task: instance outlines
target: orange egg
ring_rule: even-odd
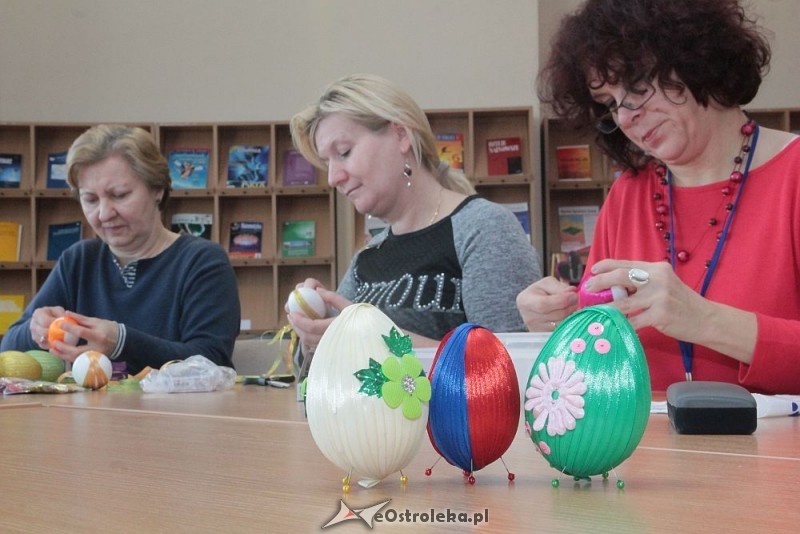
[[[55,341],[60,341],[72,345],[76,345],[78,340],[76,335],[65,332],[61,327],[61,323],[66,322],[77,325],[77,321],[69,317],[61,317],[54,320],[50,325],[48,332],[48,341],[51,347],[53,346]]]

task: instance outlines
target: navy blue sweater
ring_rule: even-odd
[[[200,354],[218,364],[232,367],[231,356],[240,325],[240,306],[235,273],[224,250],[217,244],[197,237],[182,235],[168,248],[156,257],[138,260],[135,284],[130,288],[126,287],[109,247],[99,239],[82,240],[65,251],[48,277],[19,320],[14,323],[3,337],[0,350],[26,350],[38,348],[30,334],[29,325],[33,311],[42,306],[60,306],[83,315],[116,321],[125,324],[127,335],[123,349],[116,361],[127,361],[129,373],[136,373],[146,366],[158,368],[168,361]]]

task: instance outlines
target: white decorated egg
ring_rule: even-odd
[[[327,307],[323,299],[314,289],[306,287],[302,287],[294,289],[287,300],[287,307],[290,312],[302,314],[312,319],[318,319],[325,318],[327,314]]]
[[[111,362],[107,356],[97,351],[86,351],[77,357],[72,366],[72,375],[76,383],[81,386],[93,389],[98,389],[104,386],[109,382],[113,372]]]
[[[372,305],[362,303],[349,305],[329,326],[319,343],[310,366],[306,391],[306,410],[312,436],[322,453],[346,473],[345,490],[349,487],[350,475],[362,477],[358,484],[364,487],[371,487],[389,474],[402,470],[411,460],[418,450],[426,430],[431,387],[411,346],[410,337],[402,334],[388,316]]]

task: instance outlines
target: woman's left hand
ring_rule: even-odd
[[[613,302],[613,306],[626,315],[634,329],[638,330],[644,327],[651,326],[668,336],[687,341],[697,341],[701,339],[702,331],[714,312],[714,305],[687,286],[675,275],[669,263],[665,262],[652,263],[606,259],[598,262],[592,266],[592,276],[585,285],[586,290],[596,292],[616,285],[626,288],[629,297]]]
[[[63,359],[72,362],[83,352],[94,350],[106,355],[111,355],[116,347],[119,328],[117,322],[86,316],[72,312],[66,312],[66,315],[76,320],[78,325],[65,322],[60,326],[64,331],[75,335],[86,342],[86,344],[72,345],[57,340],[50,347],[50,352]]]

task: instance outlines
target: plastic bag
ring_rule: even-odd
[[[141,388],[144,392],[155,393],[203,392],[232,389],[236,380],[236,371],[230,367],[218,366],[202,355],[193,355],[182,361],[176,361],[166,364],[159,370],[151,370],[140,382]]]

